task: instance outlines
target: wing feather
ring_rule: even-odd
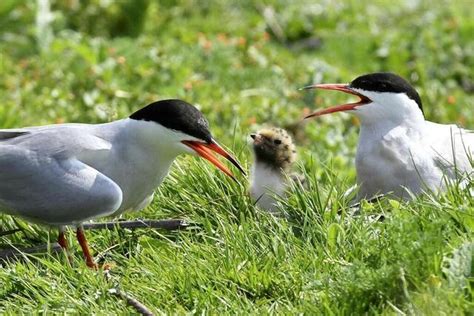
[[[16,130],[0,130],[0,141],[11,139],[16,137],[25,135],[29,133],[28,131]]]
[[[105,151],[110,150],[112,146],[110,142],[94,134],[93,129],[93,125],[81,124],[67,124],[63,125],[54,125],[39,127],[33,127],[22,129],[0,130],[0,145],[10,145],[36,152],[40,155],[47,156],[73,157],[83,152],[93,151]]]
[[[434,152],[433,160],[435,164],[441,169],[448,173],[453,178],[457,172],[472,172],[472,168],[471,161],[474,156],[474,133],[469,130],[463,129],[455,125],[446,125],[429,122],[427,124],[432,132],[430,138],[424,139]]]
[[[52,225],[65,225],[79,223],[92,218],[111,214],[120,207],[122,200],[122,192],[119,186],[109,178],[95,169],[74,158],[45,155],[43,151],[30,150],[16,144],[0,144],[0,209],[10,214],[21,216],[32,221]]]

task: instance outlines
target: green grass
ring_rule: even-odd
[[[474,314],[472,253],[463,257],[456,254],[473,242],[474,220],[474,200],[470,191],[454,188],[440,196],[423,196],[411,202],[387,200],[364,206],[361,217],[350,217],[347,207],[349,200],[342,195],[355,181],[354,161],[358,124],[347,115],[335,115],[300,126],[297,135],[300,170],[309,178],[309,191],[295,187],[282,205],[290,219],[276,218],[255,208],[247,195],[247,179],[239,177],[240,184],[235,184],[198,158],[180,157],[163,185],[158,190],[154,201],[144,212],[127,214],[126,218],[185,218],[194,224],[192,230],[169,233],[160,231],[128,230],[86,233],[95,254],[103,252],[104,261],[117,263],[109,283],[101,273],[85,268],[79,247],[70,233],[74,262],[69,266],[64,255],[40,255],[14,262],[0,263],[0,314],[37,313],[124,314],[133,311],[107,291],[117,285],[158,313],[187,314],[396,314]],[[376,71],[393,71],[410,80],[421,94],[427,119],[443,123],[453,122],[474,128],[474,18],[470,1],[358,1],[336,2],[276,1],[250,2],[211,1],[204,6],[193,0],[149,2],[141,1],[130,9],[126,0],[101,6],[97,0],[78,9],[72,1],[52,3],[55,16],[51,26],[54,36],[49,44],[45,36],[37,36],[35,26],[36,3],[11,0],[0,2],[0,127],[7,128],[63,122],[103,122],[124,117],[153,100],[178,97],[197,105],[205,114],[217,139],[232,149],[248,169],[251,158],[246,136],[265,124],[290,127],[301,118],[304,111],[341,101],[339,94],[301,92],[296,89],[312,82],[348,82],[360,74]],[[0,238],[1,245],[28,246],[56,239],[56,232],[0,214],[1,230],[22,226],[23,232]],[[274,8],[274,18],[264,21],[264,6]],[[382,222],[371,222],[368,215],[382,213],[387,218]],[[304,45],[310,37],[321,43],[312,48]]]

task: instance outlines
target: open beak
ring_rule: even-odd
[[[235,158],[224,149],[213,139],[208,143],[197,141],[182,141],[182,143],[193,149],[197,154],[210,162],[223,172],[234,180],[237,181],[231,171],[224,165],[219,161],[214,153],[216,153],[222,156],[228,160],[241,172],[246,175],[244,170]]]
[[[306,116],[305,119],[317,116],[321,116],[327,114],[344,111],[355,110],[359,106],[372,102],[370,99],[363,95],[350,88],[349,84],[315,84],[317,85],[312,85],[302,88],[303,90],[316,89],[335,90],[358,96],[361,99],[357,102],[338,105],[316,111]]]

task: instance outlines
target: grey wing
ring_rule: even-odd
[[[16,137],[28,134],[30,132],[23,130],[0,130],[0,141],[5,140],[11,139]]]
[[[64,225],[80,223],[95,217],[111,214],[120,207],[122,200],[122,191],[116,183],[95,169],[74,158],[61,159],[56,157],[40,155],[36,152],[20,147],[12,145],[0,145],[0,210],[13,215],[18,215],[34,222],[52,225]]]
[[[24,128],[4,129],[0,129],[0,141],[6,140],[18,137],[18,136],[31,135],[34,131],[38,131],[42,129],[47,129],[54,125],[47,125],[45,126],[28,127]]]
[[[63,125],[54,125],[16,129],[0,130],[0,145],[13,145],[37,152],[42,155],[68,157],[76,156],[79,154],[92,154],[99,151],[108,151],[112,148],[111,143],[94,134],[93,125],[81,124],[65,124]]]

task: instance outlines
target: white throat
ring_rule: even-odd
[[[132,119],[125,119],[124,121],[126,125],[124,132],[125,136],[130,144],[132,143],[145,149],[152,155],[156,157],[173,159],[183,153],[194,153],[189,148],[180,142],[183,140],[195,139],[180,132],[171,130],[157,123],[149,121],[140,121]]]
[[[358,149],[358,156],[372,154],[382,153],[384,148],[388,147],[392,150],[402,152],[407,150],[407,148],[420,141],[426,130],[426,123],[423,114],[416,103],[405,94],[385,93],[372,92],[360,90],[359,92],[370,98],[373,102],[359,107],[353,112],[361,121]]]
[[[414,128],[417,126],[423,125],[424,120],[424,116],[417,103],[404,93],[375,92],[358,89],[353,89],[356,91],[368,97],[373,102],[358,107],[351,113],[355,114],[360,120],[362,125],[368,126],[373,125],[380,129],[384,129],[383,126],[394,126],[403,125]]]
[[[252,168],[251,175],[251,185],[250,190],[251,196],[258,206],[270,212],[275,212],[277,209],[277,204],[278,198],[284,196],[287,186],[285,176],[282,170],[275,169],[267,164],[256,161]]]

